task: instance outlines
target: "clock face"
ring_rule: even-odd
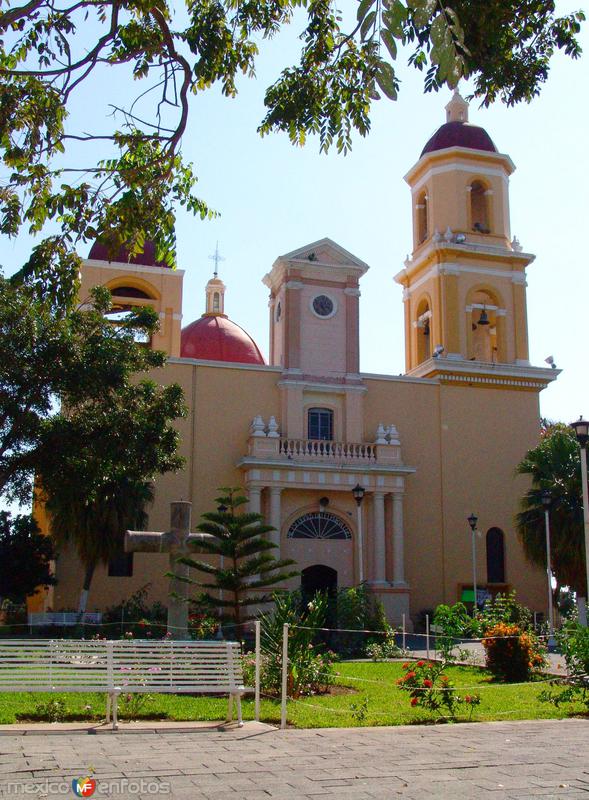
[[[312,303],[313,309],[318,316],[323,317],[328,317],[334,313],[334,303],[327,295],[319,295],[314,298]]]

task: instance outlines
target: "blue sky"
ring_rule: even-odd
[[[305,148],[292,147],[284,134],[261,138],[255,131],[264,114],[263,92],[301,47],[292,30],[263,45],[255,80],[240,79],[238,97],[230,101],[215,89],[194,99],[183,145],[184,157],[193,162],[200,179],[198,193],[222,214],[214,221],[202,222],[180,213],[177,229],[179,265],[185,271],[183,324],[188,324],[204,311],[204,286],[212,271],[211,255],[217,240],[224,258],[220,273],[227,285],[226,312],[252,335],[264,353],[268,353],[267,290],[260,281],[277,256],[327,235],[368,263],[372,267],[362,282],[361,315],[361,371],[394,374],[404,372],[403,313],[401,290],[393,281],[411,247],[411,208],[409,190],[402,178],[417,159],[425,141],[444,120],[444,106],[451,92],[423,95],[421,74],[401,67],[402,85],[398,102],[383,100],[373,106],[371,133],[365,140],[356,135],[351,155],[319,155],[317,141],[310,138]],[[525,249],[538,255],[528,271],[528,309],[532,363],[544,366],[544,358],[551,354],[563,372],[558,381],[541,394],[541,411],[548,417],[567,421],[589,412],[585,322],[588,266],[585,239],[589,208],[585,193],[589,163],[587,146],[589,69],[587,55],[577,62],[557,56],[541,96],[529,104],[509,109],[499,104],[485,111],[471,105],[470,120],[486,128],[500,151],[509,154],[518,168],[511,180],[511,225]],[[84,130],[106,128],[108,105],[143,87],[116,80],[106,73],[76,97],[70,124]],[[14,242],[0,241],[0,262],[8,274],[24,262],[33,240],[24,234]],[[559,4],[561,13],[579,7],[568,0]],[[581,35],[585,50],[589,52],[588,30]]]

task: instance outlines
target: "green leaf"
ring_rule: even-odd
[[[360,33],[361,38],[364,42],[368,37],[368,32],[374,27],[376,19],[376,11],[371,11],[366,17],[363,22],[361,26]]]
[[[397,45],[396,41],[394,37],[388,29],[382,27],[380,34],[381,38],[387,49],[392,59],[395,60],[397,53]]]
[[[394,71],[391,65],[385,62],[381,62],[376,76],[376,80],[381,90],[390,100],[397,100],[397,84]]]
[[[375,4],[376,0],[361,0],[357,12],[357,21],[361,22],[366,16],[371,7]]]

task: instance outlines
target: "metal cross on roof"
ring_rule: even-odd
[[[207,257],[215,262],[214,278],[217,278],[218,274],[218,266],[219,262],[227,260],[219,254],[218,240],[216,244],[216,249],[214,254]]]

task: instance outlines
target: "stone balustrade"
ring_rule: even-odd
[[[291,460],[316,461],[329,461],[361,463],[376,463],[376,445],[372,444],[339,442],[319,440],[280,438],[279,443],[279,456]]]
[[[279,428],[275,418],[271,416],[268,426],[259,414],[252,421],[249,440],[248,455],[261,460],[283,460],[303,463],[344,464],[363,466],[396,466],[402,464],[401,445],[395,425],[385,426],[380,422],[376,431],[375,441],[368,443],[353,443],[322,440],[291,438],[280,435]]]

